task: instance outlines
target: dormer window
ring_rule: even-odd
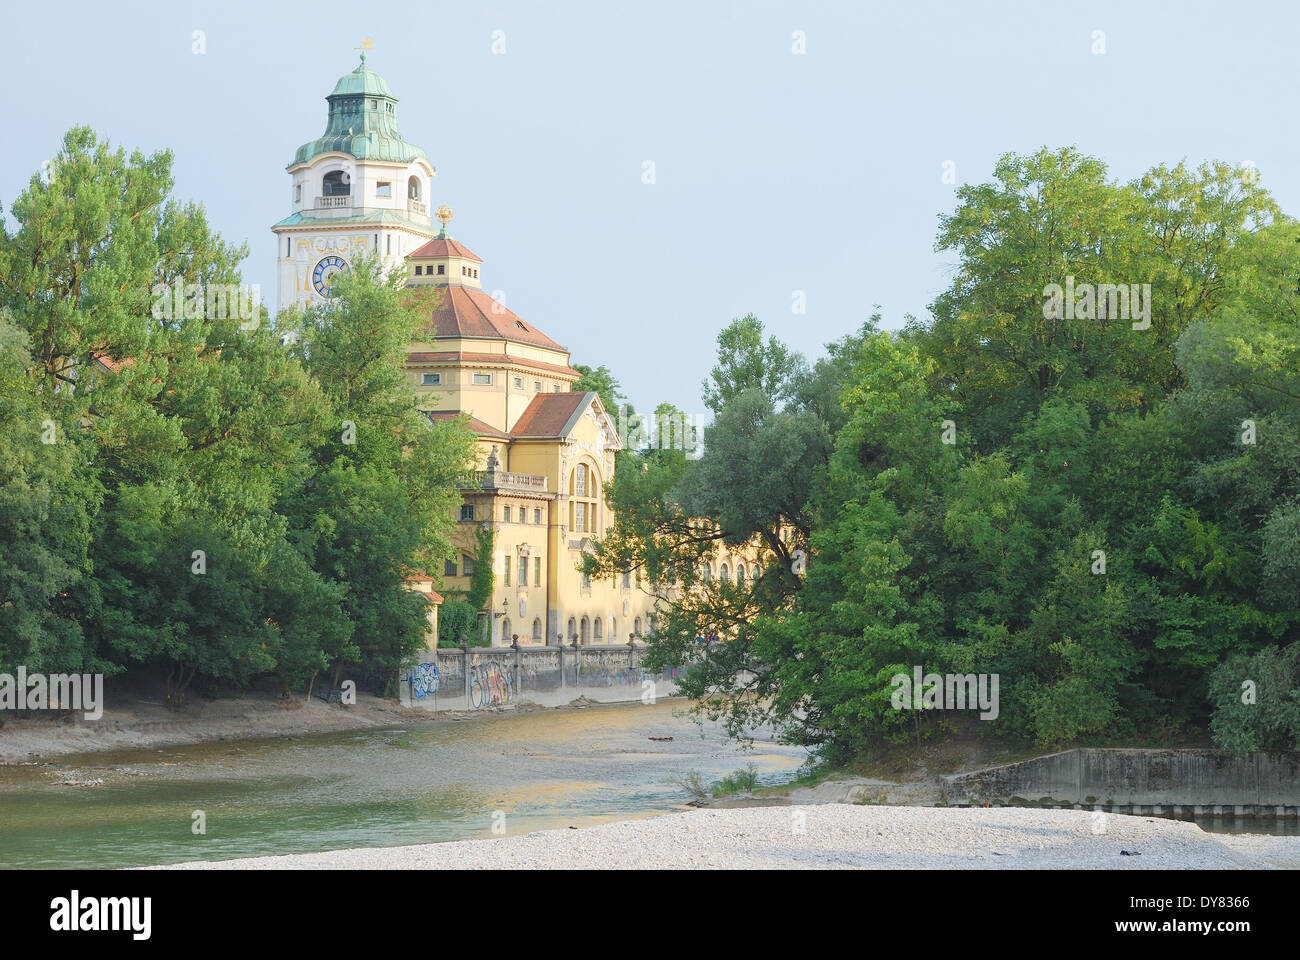
[[[522,330],[526,330],[528,329],[523,322],[517,320],[515,323],[515,327]]]

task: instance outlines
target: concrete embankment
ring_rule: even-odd
[[[612,869],[717,868],[772,869],[826,868],[1031,869],[1259,869],[1300,866],[1300,837],[1233,837],[1207,834],[1193,823],[1066,810],[886,807],[823,805],[700,810],[605,824],[581,830],[552,830],[500,838],[174,865],[185,869]]]
[[[1079,748],[1019,762],[951,775],[944,778],[946,802],[952,805],[993,804],[1063,806],[1141,814],[1269,816],[1290,817],[1300,816],[1300,753],[1262,753],[1241,757],[1214,750]]]

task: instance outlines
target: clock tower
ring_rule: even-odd
[[[405,257],[438,235],[429,214],[429,199],[435,170],[422,149],[403,140],[397,126],[397,98],[383,79],[366,65],[364,51],[358,68],[340,78],[328,100],[328,125],[322,136],[299,147],[287,170],[291,177],[292,213],[272,227],[278,242],[278,310],[318,303],[329,297],[331,278],[359,255],[378,256],[385,267],[405,269]]]

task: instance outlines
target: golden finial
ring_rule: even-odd
[[[444,230],[450,220],[454,218],[454,212],[448,205],[444,203],[437,208],[435,212],[435,216],[441,223]]]
[[[363,39],[363,41],[358,49],[362,52],[360,58],[363,63],[366,58],[366,51],[372,50],[374,46],[373,38],[367,37]]]

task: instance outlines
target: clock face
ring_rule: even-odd
[[[343,270],[347,269],[347,262],[340,257],[333,255],[324,258],[317,264],[312,273],[312,285],[318,295],[324,299],[333,296],[331,286],[334,275]]]

